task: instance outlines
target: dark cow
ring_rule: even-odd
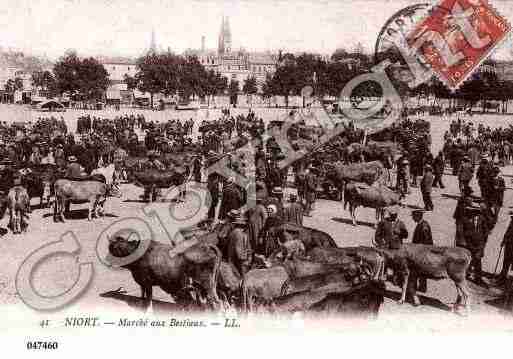
[[[221,253],[216,246],[202,243],[194,245],[183,250],[177,250],[177,248],[167,244],[163,244],[152,240],[144,254],[134,262],[120,266],[131,272],[136,283],[141,287],[141,297],[151,303],[153,286],[158,286],[173,297],[178,302],[184,301],[188,296],[183,293],[191,278],[194,285],[199,286],[199,290],[206,294],[207,299],[215,309],[220,303],[217,293],[217,278],[221,262]],[[122,258],[134,253],[141,244],[141,241],[130,241],[120,236],[110,240],[109,247],[109,252],[113,257]]]

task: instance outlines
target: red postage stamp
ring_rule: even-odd
[[[511,29],[510,23],[502,16],[485,0],[442,0],[432,8],[428,16],[421,21],[410,33],[407,38],[408,45],[417,52],[432,69],[435,74],[452,90],[457,89],[490,54],[495,47],[505,38]]]

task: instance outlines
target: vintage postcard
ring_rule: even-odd
[[[385,335],[466,335],[478,337],[492,332],[507,339],[513,329],[513,58],[511,34],[512,0],[355,0],[337,1],[293,0],[213,0],[175,1],[145,0],[6,0],[0,12],[0,261],[0,341],[15,356],[32,353],[122,355],[148,354],[147,348],[179,355],[204,355],[230,350],[246,357],[278,348],[286,355],[319,356],[325,340],[358,354],[362,348],[379,351]],[[462,355],[454,340],[441,355]],[[400,353],[420,349],[402,338]],[[471,345],[469,356],[478,354]],[[433,350],[446,347],[428,344]]]

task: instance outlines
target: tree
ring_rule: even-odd
[[[257,81],[255,77],[253,76],[245,79],[244,82],[242,90],[245,94],[250,95],[256,94],[258,90],[257,87]]]
[[[53,71],[55,77],[56,89],[59,94],[68,93],[73,96],[78,96],[84,100],[95,100],[101,97],[109,84],[108,72],[95,58],[89,58],[81,59],[72,51],[68,51],[55,65]]]
[[[150,104],[153,108],[153,98],[155,93],[159,93],[163,90],[165,85],[162,80],[163,80],[162,74],[161,72],[162,68],[159,60],[159,56],[153,53],[148,53],[148,54],[138,59],[136,63],[137,65],[138,71],[135,76],[137,84],[137,89],[141,91],[150,93]]]
[[[230,104],[237,105],[237,98],[239,91],[239,83],[236,79],[232,78],[230,81],[228,88],[229,95],[230,99]]]
[[[137,87],[137,82],[136,78],[131,76],[127,74],[125,74],[124,77],[124,82],[126,83],[127,87],[127,89],[132,90],[136,89]]]

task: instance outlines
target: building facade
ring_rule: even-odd
[[[259,90],[265,81],[267,74],[272,75],[276,70],[278,56],[269,52],[250,52],[243,49],[237,50],[232,50],[232,35],[228,18],[223,17],[219,34],[217,50],[207,50],[204,46],[204,37],[202,37],[202,44],[201,49],[189,50],[185,52],[185,56],[196,56],[201,64],[205,67],[207,71],[212,70],[220,74],[229,80],[234,79],[238,81],[241,90],[245,80],[255,76]]]

